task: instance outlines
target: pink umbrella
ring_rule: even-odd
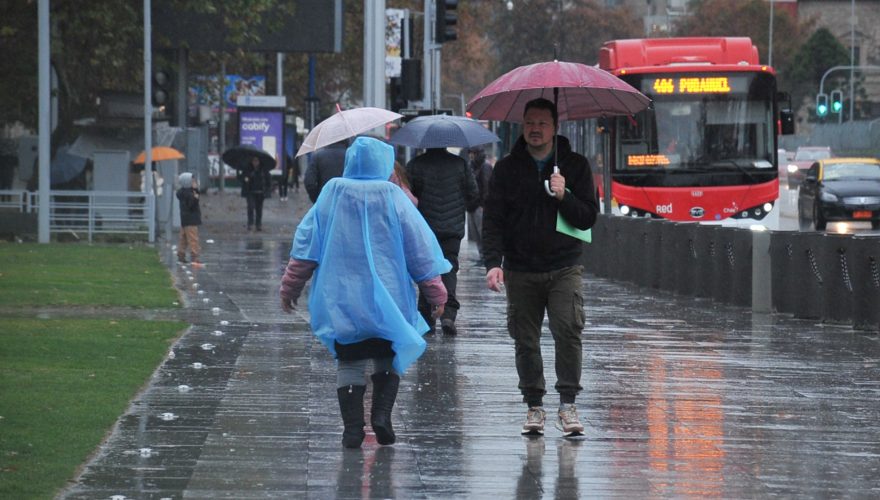
[[[526,103],[541,96],[555,103],[559,120],[572,120],[619,115],[632,115],[648,107],[650,99],[628,84],[604,70],[578,63],[562,62],[554,60],[515,68],[496,79],[470,100],[466,108],[477,118],[521,123]],[[549,196],[555,196],[545,180],[545,190]],[[555,155],[557,151],[554,147],[554,172],[558,172]]]
[[[468,102],[467,108],[476,118],[521,123],[525,104],[531,100],[542,96],[556,103],[559,121],[619,115],[632,115],[646,108],[651,100],[628,84],[602,69],[577,63],[553,61],[518,67],[502,75],[487,86]]]
[[[307,135],[297,153],[296,158],[342,140],[347,139],[372,130],[402,117],[400,114],[384,109],[372,107],[366,107],[341,110],[337,104],[337,113],[317,124]]]

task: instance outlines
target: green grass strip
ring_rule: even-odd
[[[69,244],[0,244],[0,306],[60,306],[77,305],[101,307],[172,308],[178,299],[167,270],[160,261],[155,249],[145,246],[112,246]]]
[[[173,340],[187,325],[182,322],[126,320],[48,320],[5,318],[0,324],[0,499],[50,498],[73,476],[77,468],[95,449],[138,391],[164,358]]]

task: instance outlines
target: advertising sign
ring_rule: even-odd
[[[283,109],[275,110],[239,108],[239,132],[240,144],[247,144],[252,145],[269,153],[276,161],[276,168],[272,170],[272,175],[280,175],[284,168],[285,158],[283,153],[284,143],[284,130]]]

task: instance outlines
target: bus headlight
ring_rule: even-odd
[[[630,211],[630,207],[629,207],[626,205],[621,205],[620,207],[620,211],[622,215],[629,215]]]
[[[768,202],[763,205],[764,211],[768,213],[773,210],[773,204]]]

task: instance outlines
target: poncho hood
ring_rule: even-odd
[[[378,140],[366,137],[358,137],[346,151],[343,177],[348,179],[377,180],[388,180],[393,170],[394,156],[394,151],[393,147]]]

